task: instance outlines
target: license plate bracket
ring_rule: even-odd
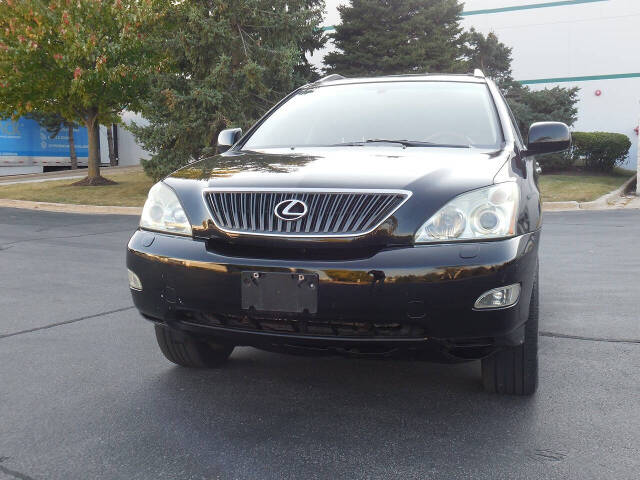
[[[265,312],[303,313],[317,313],[318,293],[318,274],[248,271],[242,271],[241,276],[241,308],[247,310],[253,309]]]

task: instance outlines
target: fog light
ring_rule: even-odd
[[[139,278],[135,273],[128,269],[128,275],[129,285],[132,290],[142,291],[142,284]]]
[[[514,305],[518,301],[521,289],[520,283],[494,289],[493,289],[486,292],[478,298],[474,305],[474,309],[491,309],[508,307]]]

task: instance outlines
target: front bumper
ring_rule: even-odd
[[[395,346],[412,346],[435,341],[448,346],[494,346],[518,344],[522,341],[522,328],[528,316],[529,304],[537,263],[540,231],[505,240],[470,244],[439,244],[387,249],[372,254],[367,258],[333,261],[319,260],[266,259],[224,255],[208,249],[206,241],[142,231],[137,231],[128,244],[127,265],[142,281],[143,291],[131,290],[135,306],[148,319],[199,334],[228,338],[236,344],[257,346],[278,345],[329,346],[356,346],[366,344],[387,344]],[[315,274],[319,276],[317,313],[260,315],[251,314],[241,308],[241,275],[242,271],[264,271]],[[509,308],[479,311],[472,309],[476,299],[489,289],[521,282],[522,290],[518,303]],[[299,325],[330,325],[329,333],[299,327]],[[282,321],[288,328],[263,328],[271,320]],[[368,333],[353,333],[364,324],[372,326]]]

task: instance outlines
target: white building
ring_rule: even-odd
[[[577,131],[599,131],[618,132],[629,136],[633,145],[625,166],[635,168],[638,143],[637,129],[640,111],[640,0],[465,0],[464,5],[463,24],[466,29],[473,27],[483,33],[494,32],[502,42],[513,48],[513,77],[534,89],[579,86],[578,120],[573,129]],[[327,10],[324,26],[328,30],[341,21],[336,6],[349,3],[345,0],[327,0]],[[311,59],[316,65],[320,65],[325,51],[316,53]]]

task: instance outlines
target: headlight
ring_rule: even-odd
[[[457,241],[477,239],[491,239],[507,237],[515,234],[517,209],[518,209],[519,190],[517,184],[513,182],[507,182],[476,190],[460,195],[448,203],[427,221],[418,231],[415,236],[415,241],[419,243],[445,241]]]
[[[140,223],[140,227],[147,229],[171,233],[186,235],[192,235],[191,227],[187,217],[176,195],[173,190],[161,181],[153,186],[150,190],[142,212]]]

